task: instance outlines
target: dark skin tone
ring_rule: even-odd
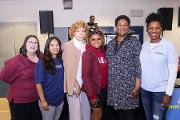
[[[97,97],[96,99],[90,101],[92,105],[97,107],[98,108],[92,108],[91,120],[101,120],[102,116],[102,107],[98,107],[96,106],[98,105],[97,101]],[[93,34],[90,39],[90,44],[97,49],[99,49],[100,50],[103,45],[103,39],[101,35],[97,34]]]
[[[132,91],[131,92],[131,96],[136,99],[138,97],[141,84],[141,80],[140,80],[136,78],[136,82],[134,87]]]
[[[166,109],[169,107],[171,99],[171,96],[170,96],[166,94],[163,98],[162,101],[162,106],[165,110]]]
[[[152,21],[148,26],[147,31],[150,38],[150,42],[153,43],[159,43],[160,41],[160,37],[162,30],[162,28],[159,22],[157,21]],[[162,100],[162,104],[161,104],[164,109],[168,108],[169,105],[171,100],[171,96],[170,96],[166,94],[165,95]]]
[[[117,24],[116,27],[117,33],[118,37],[117,35],[117,40],[118,44],[120,44],[128,34],[129,30],[129,23],[124,19],[120,19]],[[131,92],[131,96],[134,98],[138,98],[137,97],[139,94],[139,92],[141,84],[141,80],[137,78],[136,77],[136,81],[133,89]]]

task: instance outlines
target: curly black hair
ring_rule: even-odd
[[[160,24],[162,28],[162,23],[160,14],[156,13],[151,13],[147,16],[146,20],[146,24],[148,29],[149,24],[154,21],[156,21],[160,23]]]
[[[117,26],[117,25],[119,21],[119,20],[123,19],[127,21],[129,26],[130,26],[130,21],[129,17],[128,17],[125,15],[122,15],[118,16],[115,20],[115,26]]]

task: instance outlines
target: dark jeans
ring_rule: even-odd
[[[140,90],[141,96],[141,97],[143,105],[145,111],[146,117],[147,120],[165,120],[165,115],[167,110],[162,108],[161,104],[162,102],[163,97],[165,94],[165,92],[152,92],[142,89]]]
[[[36,102],[28,103],[15,103],[12,101],[13,102],[9,102],[11,116],[11,120],[42,120],[41,113],[39,108],[37,100]]]

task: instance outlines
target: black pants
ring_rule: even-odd
[[[100,99],[102,107],[102,120],[107,120],[107,113],[108,115],[107,111],[108,113],[107,108],[107,88],[103,88],[105,89],[102,89],[98,97],[98,99]],[[109,120],[110,120],[110,119],[109,118]]]
[[[37,100],[36,102],[28,103],[15,103],[12,101],[13,102],[9,102],[11,116],[11,120],[42,120],[41,113],[39,108]]]
[[[64,103],[64,104],[62,112],[60,116],[59,120],[69,120],[69,111],[67,99],[65,94]]]
[[[138,108],[129,110],[115,110],[114,107],[110,106],[107,107],[107,115],[105,120],[146,120],[145,115],[144,108],[143,110],[142,102],[140,96],[139,97],[139,101],[140,99],[139,104],[140,106]]]
[[[108,106],[107,112],[108,112],[106,120],[136,120],[135,111],[134,109],[128,110],[115,110],[112,106]]]
[[[178,73],[177,76],[177,78],[180,78],[180,73]]]
[[[118,120],[136,120],[135,114],[135,110],[118,110]]]

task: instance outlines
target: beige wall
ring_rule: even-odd
[[[156,12],[158,8],[163,7],[172,7],[174,8],[173,25],[173,30],[171,31],[164,32],[164,36],[170,40],[175,44],[178,51],[179,56],[180,54],[180,27],[177,26],[178,14],[178,7],[180,7],[180,1],[178,0],[73,0],[73,9],[71,10],[64,10],[63,7],[63,0],[1,0],[0,3],[0,22],[19,22],[32,21],[37,23],[37,33],[40,38],[44,39],[47,37],[45,36],[40,35],[39,28],[39,18],[38,11],[41,10],[53,10],[54,12],[54,26],[57,27],[67,27],[71,25],[75,20],[82,19],[86,21],[88,21],[88,17],[92,14],[96,16],[96,23],[97,21],[100,26],[110,26],[114,25],[114,20],[118,15],[123,14],[130,16],[130,10],[133,9],[142,9],[143,11],[143,16],[141,17],[130,17],[132,22],[131,26],[132,25],[145,25],[145,19],[148,14],[152,12]],[[148,38],[146,32],[145,33],[145,40],[149,39]]]
[[[32,34],[36,35],[36,23],[21,23],[17,22],[19,23],[0,23],[0,68],[4,65],[4,61],[12,57],[17,53],[19,52],[19,48],[22,46],[24,39],[27,35]]]

